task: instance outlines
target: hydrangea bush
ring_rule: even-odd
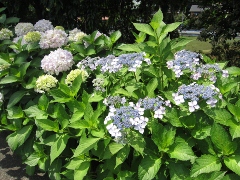
[[[167,35],[178,27],[180,23],[164,24],[162,12],[160,10],[154,14],[150,24],[132,23],[139,33],[134,33],[137,42],[133,44],[118,44],[117,40],[122,36],[119,30],[106,35],[96,31],[88,35],[76,28],[65,33],[64,28],[54,27],[49,20],[40,20],[34,25],[24,24],[17,24],[15,29],[17,37],[6,36],[13,41],[0,52],[0,109],[1,113],[0,130],[7,130],[10,134],[6,139],[11,149],[20,155],[29,175],[33,174],[37,171],[46,172],[51,180],[75,179],[73,180],[90,179],[104,180],[111,179],[139,179],[144,180],[159,179],[164,180],[171,179],[198,180],[213,179],[234,180],[239,178],[240,174],[240,120],[239,81],[240,69],[236,67],[226,67],[226,63],[216,63],[201,54],[184,50],[184,46],[190,41],[183,38],[172,39]],[[2,45],[7,41],[1,40]],[[29,28],[18,28],[25,26]]]

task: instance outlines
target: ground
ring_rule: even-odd
[[[49,180],[49,179],[46,174],[45,176],[43,173],[39,173],[30,177],[26,174],[25,167],[24,163],[23,165],[21,159],[21,158],[15,155],[13,155],[13,153],[8,146],[6,142],[6,138],[8,134],[7,132],[0,132],[0,180]]]

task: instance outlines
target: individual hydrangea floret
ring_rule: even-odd
[[[37,31],[41,32],[45,32],[45,31],[54,29],[53,25],[51,24],[53,23],[48,20],[43,19],[38,21],[37,21],[34,26],[34,29]]]
[[[137,69],[137,68],[141,67],[142,62],[145,61],[144,54],[145,53],[130,53],[128,54],[123,54],[117,57],[116,57],[113,55],[108,55],[107,57],[99,58],[100,57],[90,58],[88,57],[79,62],[77,66],[80,68],[90,68],[91,70],[95,70],[99,66],[102,73],[108,72],[111,73],[115,73],[119,71],[124,67],[128,67],[128,71],[133,71],[134,73]]]
[[[35,91],[39,93],[43,93],[47,92],[52,88],[56,87],[56,86],[58,82],[58,80],[54,77],[51,75],[43,75],[41,76],[36,80],[36,84]]]
[[[70,31],[69,32],[69,36],[68,37],[69,41],[80,42],[82,41],[83,37],[87,35],[88,34],[86,34],[80,30],[76,28]]]
[[[188,102],[189,110],[190,112],[194,112],[195,110],[200,109],[200,106],[198,104],[198,102],[200,99],[205,100],[208,105],[212,107],[216,106],[217,101],[216,97],[217,98],[221,99],[221,94],[218,88],[217,88],[213,85],[206,86],[197,84],[195,83],[193,83],[189,85],[185,85],[185,84],[179,87],[177,93],[173,93],[172,95],[174,100],[176,104],[177,105],[181,104],[185,102]]]
[[[55,74],[57,75],[61,72],[63,72],[71,69],[71,68],[74,63],[72,54],[69,51],[58,48],[57,50],[53,51],[51,51],[49,55],[44,56],[44,57],[41,61],[41,66],[45,73],[51,74]]]
[[[74,69],[76,70],[71,70],[69,74],[67,76],[65,80],[65,83],[69,85],[72,85],[72,83],[76,77],[80,75],[82,76],[82,80],[85,81],[87,79],[88,75],[88,73],[83,69]]]
[[[108,96],[108,97],[104,99],[103,103],[107,106],[116,106],[118,104],[124,105],[126,102],[126,98],[125,97],[115,96]]]
[[[92,82],[94,87],[94,88],[96,91],[105,92],[106,90],[104,87],[104,79],[102,78],[95,78],[95,80],[94,78]]]
[[[15,27],[15,34],[18,36],[22,36],[28,33],[29,32],[34,31],[34,27],[32,23],[25,23],[21,22],[23,23],[18,23]]]
[[[64,30],[58,30],[54,29],[56,30],[49,30],[42,34],[39,44],[41,49],[56,48],[62,47],[62,46],[67,44],[68,40],[67,35]]]
[[[28,32],[25,36],[24,34],[24,39],[27,43],[38,42],[41,38],[41,33],[37,31],[31,31],[33,32]]]
[[[0,91],[0,103],[3,103],[4,97],[2,93]]]
[[[11,38],[12,36],[13,38],[13,32],[10,30],[6,28],[2,28],[0,32],[0,40],[7,40]]]

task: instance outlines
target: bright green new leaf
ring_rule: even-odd
[[[88,151],[96,145],[100,139],[101,138],[95,138],[89,137],[91,138],[82,137],[79,144],[76,149],[74,153],[73,157],[76,157]]]
[[[158,79],[156,78],[152,78],[149,82],[146,87],[147,91],[148,97],[155,97],[155,92],[154,92],[157,87],[158,87]]]
[[[41,110],[45,111],[47,109],[49,102],[49,101],[46,95],[44,93],[39,99],[38,104],[38,108]]]
[[[24,163],[30,166],[36,166],[37,165],[39,160],[40,160],[40,157],[38,153],[34,152],[34,153],[30,155]]]
[[[90,166],[90,162],[89,161],[85,161],[83,162],[79,165],[78,169],[75,169],[74,172],[74,180],[83,180],[87,173]]]
[[[82,162],[83,162],[85,161],[79,158],[72,158],[71,161],[64,165],[65,168],[72,170],[74,170],[78,168]]]
[[[153,16],[152,20],[151,20],[150,24],[155,31],[160,25],[163,19],[163,14],[161,10],[159,9]]]
[[[230,75],[236,75],[234,76],[240,75],[240,68],[238,67],[233,66],[231,67],[226,68],[226,69]]]
[[[240,120],[240,107],[237,106],[230,103],[227,104],[228,109],[236,118]]]
[[[39,109],[37,105],[32,105],[34,106],[31,106],[27,109],[23,110],[28,116],[29,117],[35,117],[37,119],[46,119],[48,116],[46,112]]]
[[[66,147],[68,139],[69,139],[69,136],[66,134],[62,134],[64,135],[60,135],[57,139],[52,145],[50,151],[50,164],[52,164],[52,163],[63,151]]]
[[[213,143],[218,149],[221,152],[225,155],[229,155],[234,153],[237,147],[237,143],[232,141],[230,136],[222,126],[216,123],[214,123],[211,130],[211,139]]]
[[[123,148],[125,147],[121,144],[114,142],[110,143],[106,148],[104,154],[103,159],[109,159],[115,154]]]
[[[104,97],[102,95],[98,94],[93,94],[89,99],[88,101],[91,102],[98,102],[104,99]]]
[[[58,132],[59,128],[59,126],[57,122],[55,121],[50,120],[46,119],[36,119],[35,121],[37,126],[41,127],[43,130],[47,131],[51,131]]]
[[[22,128],[23,129],[17,130],[17,131],[13,133],[8,136],[7,135],[7,140],[8,144],[13,151],[17,149],[16,148],[20,146],[27,140],[29,136],[32,131],[33,126],[31,125],[29,125]]]
[[[82,82],[82,75],[81,74],[77,76],[72,83],[71,88],[71,89],[73,96],[76,96],[81,86]]]
[[[141,52],[141,50],[138,45],[139,44],[123,44],[119,46],[118,45],[118,49],[123,50],[121,51],[134,52]]]
[[[240,124],[234,124],[230,126],[229,131],[232,137],[232,140],[236,138],[239,138],[240,136]]]
[[[207,173],[215,171],[220,171],[222,165],[218,157],[216,157],[212,155],[202,155],[201,157],[197,158],[191,170],[191,177],[196,177],[201,174],[203,173]]]
[[[149,35],[154,36],[154,32],[151,26],[147,24],[141,23],[133,23],[134,26],[138,31],[143,32]]]
[[[168,33],[174,31],[177,27],[178,29],[178,26],[182,23],[180,22],[174,22],[176,23],[167,24],[163,27],[162,32],[163,33]]]
[[[114,43],[115,43],[121,36],[122,35],[120,31],[116,31],[110,34],[110,38],[113,44]]]
[[[138,168],[138,176],[139,180],[149,180],[154,179],[154,178],[158,172],[161,166],[161,158],[148,156],[145,156],[142,160]]]
[[[17,104],[22,98],[26,93],[26,91],[22,90],[18,91],[16,91],[16,92],[12,94],[8,102],[7,108],[9,108]]]
[[[228,157],[224,157],[224,162],[227,167],[234,172],[240,176],[240,155],[235,155]]]

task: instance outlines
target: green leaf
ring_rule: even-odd
[[[238,86],[238,82],[231,82],[229,83],[222,85],[224,86],[219,86],[220,91],[223,95],[224,94],[231,91],[232,89]]]
[[[194,40],[193,39],[181,38],[183,37],[179,38],[178,38],[171,40],[170,44],[171,46],[171,50],[172,50],[176,49],[180,47],[184,47],[186,45],[190,42]]]
[[[74,170],[74,180],[83,180],[87,173],[90,166],[90,162],[89,161],[85,161],[83,162],[79,165],[78,169]]]
[[[233,66],[231,67],[226,68],[226,69],[230,75],[240,75],[240,68],[238,67]]]
[[[31,133],[33,126],[31,125],[29,125],[22,128],[23,129],[17,130],[17,131],[13,133],[8,136],[7,136],[6,140],[7,139],[8,144],[13,151],[17,149],[16,148],[22,145],[28,138]]]
[[[22,63],[19,68],[20,72],[20,77],[22,78],[26,73],[26,71],[29,66],[31,62],[25,62],[27,63]]]
[[[38,107],[39,109],[44,111],[47,110],[49,102],[49,101],[46,95],[44,93],[39,99],[38,103]]]
[[[82,82],[82,75],[81,74],[77,76],[74,80],[71,87],[72,92],[74,96],[77,95],[78,92],[81,86]]]
[[[219,171],[216,172],[215,170],[215,172],[205,173],[199,175],[194,179],[199,180],[223,180],[224,176],[225,178],[226,170],[225,172]]]
[[[5,7],[1,7],[0,10],[0,12],[2,12],[7,8]]]
[[[82,137],[79,144],[74,153],[73,157],[76,157],[88,151],[94,147],[100,139],[101,138],[90,138]]]
[[[155,93],[154,92],[155,90],[158,86],[158,79],[156,78],[152,78],[149,82],[146,87],[148,95],[148,97],[155,97]]]
[[[163,126],[162,124],[154,122],[154,123],[151,124],[152,132],[152,139],[157,146],[160,152],[161,151],[165,151],[165,152],[169,149],[168,147],[174,143],[175,136],[176,132],[176,129],[174,127],[170,126]]]
[[[240,119],[240,107],[237,106],[230,103],[227,104],[228,109],[236,118]]]
[[[18,80],[18,78],[14,76],[7,76],[3,78],[2,78],[0,82],[0,84],[7,84],[15,82],[19,81]]]
[[[146,144],[145,140],[144,139],[141,134],[133,131],[130,131],[128,135],[129,136],[128,140],[129,139],[128,141],[131,146],[138,152],[143,155],[143,152],[145,148]]]
[[[214,123],[211,130],[211,139],[213,143],[218,149],[221,152],[225,155],[229,155],[234,153],[237,147],[237,146],[236,142],[232,142],[232,141],[229,135],[224,128],[220,125],[216,123]]]
[[[10,17],[6,19],[5,24],[7,24],[18,23],[20,19],[21,18],[14,17]]]
[[[70,96],[59,89],[53,89],[49,91],[50,95],[56,100],[54,101],[50,101],[52,102],[56,102],[63,103],[71,101],[72,99]]]
[[[55,180],[62,180],[60,173],[61,172],[62,164],[62,158],[59,158],[54,161],[53,162],[48,169],[48,174],[50,179]]]
[[[117,49],[118,49],[129,52],[141,52],[141,50],[138,45],[139,44],[123,44],[117,47]]]
[[[148,156],[145,156],[142,160],[138,168],[138,178],[141,180],[149,180],[154,179],[154,178],[158,172],[161,166],[161,158]]]
[[[82,111],[76,111],[72,116],[70,120],[69,119],[70,123],[72,123],[78,121],[80,121],[84,114],[84,112]]]
[[[104,153],[103,159],[110,159],[110,158],[124,147],[123,145],[115,142],[113,142],[109,144],[105,150]]]
[[[66,147],[67,142],[69,138],[70,137],[66,134],[62,134],[64,135],[60,135],[57,139],[52,145],[50,151],[50,164],[52,164],[55,159],[61,154]]]
[[[168,167],[168,168],[170,172],[170,174],[171,180],[183,180],[187,179],[188,176],[189,178],[189,171],[188,167],[183,164],[184,163],[178,162],[174,162],[170,161]]]
[[[37,126],[41,127],[43,130],[47,131],[51,131],[58,132],[59,128],[59,126],[57,122],[55,121],[50,120],[46,119],[36,119],[35,121]]]
[[[63,166],[68,169],[73,170],[77,169],[79,166],[84,160],[81,159],[83,158],[72,158],[68,163]]]
[[[32,105],[34,106],[31,106],[27,109],[23,110],[28,116],[29,117],[35,117],[37,119],[46,119],[48,116],[46,112],[39,109],[37,105]]]
[[[133,23],[134,26],[138,31],[143,32],[149,35],[154,36],[154,32],[151,26],[147,24],[141,23]]]
[[[70,47],[78,52],[82,55],[85,55],[86,54],[85,47],[84,45],[72,43],[71,42]]]
[[[240,155],[235,155],[228,157],[224,157],[224,162],[227,167],[234,172],[240,176]]]
[[[220,160],[216,157],[212,155],[202,155],[201,157],[197,158],[191,170],[191,177],[197,177],[199,174],[212,172],[215,171],[220,171],[220,170],[222,166]]]
[[[178,26],[182,23],[180,22],[174,22],[176,23],[166,24],[163,28],[162,33],[168,33],[174,31],[177,27],[178,29]]]
[[[114,43],[121,37],[121,32],[120,31],[116,31],[110,34],[110,38],[113,44]]]
[[[10,98],[8,103],[7,108],[9,108],[17,104],[22,98],[26,93],[27,92],[23,90],[19,90],[21,91],[18,91],[12,94]]]
[[[229,131],[232,137],[232,140],[236,138],[239,138],[240,136],[240,125],[238,124],[234,124],[230,126]]]
[[[190,146],[189,146],[187,142],[183,141],[182,139],[177,137],[174,144],[171,146],[169,151],[168,152],[170,157],[173,158],[183,161],[188,161],[189,159],[192,163],[195,159],[197,157],[195,156],[193,151]]]
[[[7,118],[10,119],[16,119],[24,117],[24,114],[21,108],[22,107],[15,106],[13,106],[11,107],[7,109],[6,109],[8,113],[8,114]]]
[[[100,94],[94,94],[91,96],[90,97],[88,101],[89,102],[98,102],[104,99],[104,97]]]
[[[163,14],[161,10],[159,9],[153,16],[152,20],[151,20],[150,24],[155,31],[160,25],[163,20]]]
[[[30,166],[36,166],[37,165],[39,160],[40,160],[40,158],[38,154],[39,153],[34,152],[34,153],[30,155],[24,163]]]
[[[2,14],[0,17],[0,23],[4,24],[3,23],[5,22],[6,18],[6,14]]]

